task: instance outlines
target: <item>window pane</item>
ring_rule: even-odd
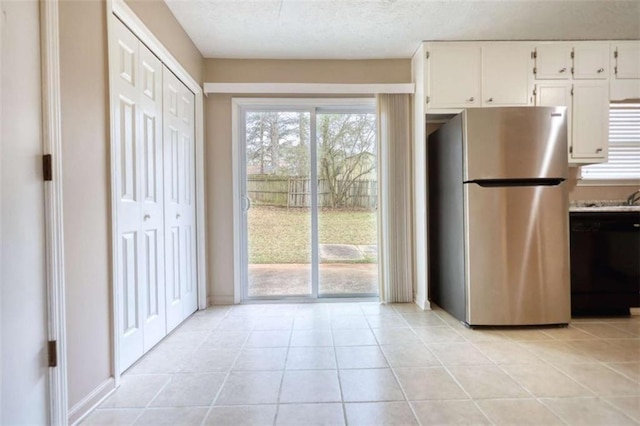
[[[376,119],[373,113],[319,113],[317,117],[317,135],[319,263],[319,284],[318,291],[320,295],[378,295],[377,260],[377,192]]]
[[[587,179],[640,179],[640,104],[621,103],[617,104],[610,104],[608,162],[599,164],[582,167],[582,178]]]
[[[311,237],[310,150],[309,135],[310,116],[308,112],[247,112],[246,117],[246,178],[247,192],[251,205],[247,213],[248,264],[248,297],[270,297],[311,294]]]

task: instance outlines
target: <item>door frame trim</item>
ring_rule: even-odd
[[[112,50],[114,32],[113,27],[114,19],[120,19],[132,32],[173,74],[195,94],[195,159],[196,213],[196,236],[198,309],[205,309],[207,305],[207,263],[206,250],[204,169],[205,165],[204,150],[204,128],[203,91],[200,85],[125,3],[124,0],[106,0],[107,18],[108,52]],[[119,361],[120,342],[118,333],[119,325],[119,314],[116,302],[119,296],[117,282],[117,225],[118,221],[116,197],[117,177],[115,173],[114,150],[114,144],[111,142],[111,160],[110,164],[111,182],[111,209],[112,219],[111,224],[112,282],[113,350],[112,366],[116,387],[120,384],[121,369]],[[110,132],[115,135],[112,99],[112,91],[114,78],[113,73],[109,72]],[[109,61],[109,69],[111,69],[113,59],[110,54]]]
[[[40,2],[40,24],[42,103],[43,154],[52,154],[52,180],[44,182],[45,237],[46,284],[47,290],[48,340],[57,341],[57,367],[48,367],[49,391],[49,413],[50,423],[56,425],[66,425],[68,421],[68,399],[66,333],[64,242],[62,159],[61,105],[59,22],[58,0]]]
[[[242,205],[242,200],[240,196],[241,182],[244,166],[240,164],[240,150],[241,144],[240,139],[244,133],[240,127],[244,110],[251,107],[260,108],[284,108],[288,107],[297,110],[308,110],[325,107],[356,107],[366,105],[372,105],[375,109],[375,99],[373,94],[367,96],[342,98],[232,98],[232,182],[233,192],[232,196],[233,220],[233,269],[234,275],[233,279],[234,289],[233,300],[235,304],[262,301],[301,302],[314,301],[318,300],[317,294],[308,297],[302,296],[283,296],[275,299],[267,297],[259,298],[245,298],[243,282],[245,275],[243,271],[243,246],[245,237],[242,228],[243,224]],[[354,295],[350,294],[343,297],[348,298],[365,298],[369,295]]]

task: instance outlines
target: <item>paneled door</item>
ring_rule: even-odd
[[[118,312],[120,317],[120,366],[124,370],[166,335],[164,268],[164,236],[162,164],[162,64],[125,26],[118,22],[115,28],[117,36],[112,73],[116,76],[113,80],[114,134],[114,155],[117,186],[117,260]]]
[[[194,94],[164,66],[163,82],[164,90],[164,148],[165,240],[165,253],[167,332],[173,329],[184,319],[197,309],[196,260],[195,219],[195,189]]]

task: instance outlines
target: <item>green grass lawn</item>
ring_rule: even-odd
[[[249,235],[249,263],[310,263],[311,250],[310,246],[311,224],[311,218],[310,209],[267,207],[253,205],[249,211],[248,219]],[[377,244],[376,212],[365,211],[335,210],[324,209],[319,212],[319,234],[320,244],[334,244],[373,245]]]

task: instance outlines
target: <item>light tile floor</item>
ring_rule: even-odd
[[[498,329],[469,330],[442,310],[421,311],[413,304],[380,305],[376,303],[320,303],[314,304],[216,306],[195,314],[123,375],[121,387],[83,422],[83,424],[259,425],[490,424],[534,424],[615,425],[640,424],[640,317],[622,318],[576,319],[566,328]]]

